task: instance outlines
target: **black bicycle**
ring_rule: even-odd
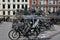
[[[13,40],[17,40],[18,39],[22,36],[29,38],[33,36],[34,36],[34,38],[38,36],[40,32],[40,30],[38,26],[32,27],[29,20],[29,23],[27,19],[26,21],[18,23],[15,21],[16,23],[13,24],[12,29],[13,30],[10,30],[8,34],[9,38]],[[18,25],[19,24],[21,25]],[[36,23],[36,25],[37,25],[37,24]],[[34,26],[34,25],[33,24],[33,26]]]
[[[25,17],[19,20],[14,20],[13,24],[12,25],[12,30],[9,31],[8,36],[10,39],[15,40],[16,40],[22,37],[22,36],[28,38],[32,38],[30,37],[35,38],[40,34],[40,33],[45,31],[47,29],[51,29],[51,25],[48,21],[48,23],[45,22],[44,24],[44,20],[42,23],[41,18],[42,17],[29,16],[27,17]]]

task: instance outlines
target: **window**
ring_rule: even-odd
[[[55,1],[53,1],[53,4],[55,4]]]
[[[3,9],[5,9],[5,4],[3,4]]]
[[[48,4],[52,4],[53,1],[52,0],[48,0]]]
[[[27,8],[27,4],[26,3],[25,8]]]
[[[18,3],[17,8],[20,8],[20,5]]]
[[[15,0],[12,1],[15,2]]]
[[[55,11],[55,7],[53,7],[53,11]]]
[[[22,3],[22,8],[24,8],[24,5]]]
[[[59,7],[60,9],[60,6]]]
[[[8,15],[10,15],[10,11],[8,11]]]
[[[3,11],[3,15],[5,15],[5,11]]]
[[[33,2],[34,5],[36,2]]]
[[[24,0],[21,1],[24,2]]]
[[[10,4],[8,4],[8,10],[10,8]]]
[[[46,1],[44,0],[43,3],[44,4],[46,4]]]
[[[51,4],[50,2],[49,4]]]
[[[60,5],[59,8],[60,10]]]
[[[13,15],[15,15],[15,11],[13,11]]]
[[[13,10],[15,8],[15,4],[13,4]]]
[[[10,0],[7,1],[10,2]]]
[[[60,5],[60,2],[59,3]]]
[[[5,0],[1,0],[4,2],[5,2]]]
[[[36,0],[32,0],[33,2],[34,5],[36,2]]]
[[[27,0],[24,1],[27,2]]]
[[[41,2],[38,3],[41,4]]]
[[[17,0],[17,2],[20,2],[20,0]]]

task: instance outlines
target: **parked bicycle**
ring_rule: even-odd
[[[29,10],[21,10],[19,11],[18,9],[16,13],[16,17],[17,17],[17,19],[13,20],[12,29],[9,31],[8,36],[10,39],[12,39],[12,40],[17,40],[18,39],[21,38],[22,35],[23,37],[31,38],[32,37],[32,38],[36,38],[42,32],[46,31],[46,30],[50,30],[52,28],[51,26],[53,25],[53,24],[47,21],[46,23],[45,20],[46,20],[46,17],[42,16],[39,15],[42,14],[43,11],[42,12],[40,11],[39,12],[36,12],[36,10],[31,10],[30,12]],[[40,12],[41,12],[41,13]]]
[[[30,16],[23,16],[23,18],[14,20],[13,24],[12,25],[12,30],[9,31],[8,35],[10,39],[18,39],[22,36],[29,38],[33,36],[34,36],[34,38],[38,36],[41,32],[44,32],[47,28],[48,30],[52,28],[51,27],[50,23],[48,23],[40,20],[43,18],[36,16],[31,16],[33,15]]]

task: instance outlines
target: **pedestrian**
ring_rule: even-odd
[[[0,23],[2,23],[3,19],[4,18],[0,18]]]
[[[4,16],[3,19],[4,22],[8,21],[5,19],[8,18]]]
[[[9,20],[9,15],[6,19],[7,23]]]
[[[5,22],[7,22],[7,17],[5,17]]]
[[[1,24],[1,20],[0,18],[0,22]]]
[[[5,23],[5,17],[4,15],[3,20]]]

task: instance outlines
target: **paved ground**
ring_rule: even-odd
[[[56,35],[49,40],[60,40],[60,33]]]
[[[56,30],[55,34],[51,36],[51,40],[60,40],[60,24],[58,28],[55,28],[59,30]]]
[[[38,36],[38,39],[34,39],[34,40],[45,40],[45,38],[49,37],[48,38],[52,38],[51,40],[53,39],[53,40],[57,40],[58,38],[57,37],[60,37],[59,35],[58,36],[56,36],[58,34],[60,33],[60,25],[55,25],[55,31],[46,31]],[[11,40],[8,38],[8,32],[9,32],[9,30],[11,30],[11,25],[13,24],[11,22],[4,22],[4,23],[0,24],[0,40]],[[57,38],[57,39],[54,39],[54,38]],[[46,39],[46,40],[48,40],[48,39]],[[42,38],[44,38],[42,39]],[[19,39],[19,40],[21,40]],[[56,36],[56,37],[55,36]],[[41,38],[41,39],[40,39]],[[59,38],[60,39],[60,38]]]
[[[56,30],[52,31],[46,31],[39,35],[39,37],[43,38],[43,37],[47,38],[48,37],[52,37],[60,33],[60,25],[54,25],[54,29]],[[42,36],[41,37],[41,35],[42,35]],[[45,35],[45,36],[44,37],[44,35]]]
[[[9,30],[11,29],[11,24],[13,23],[8,23],[4,22],[3,24],[0,24],[0,40],[9,40],[8,35]]]

